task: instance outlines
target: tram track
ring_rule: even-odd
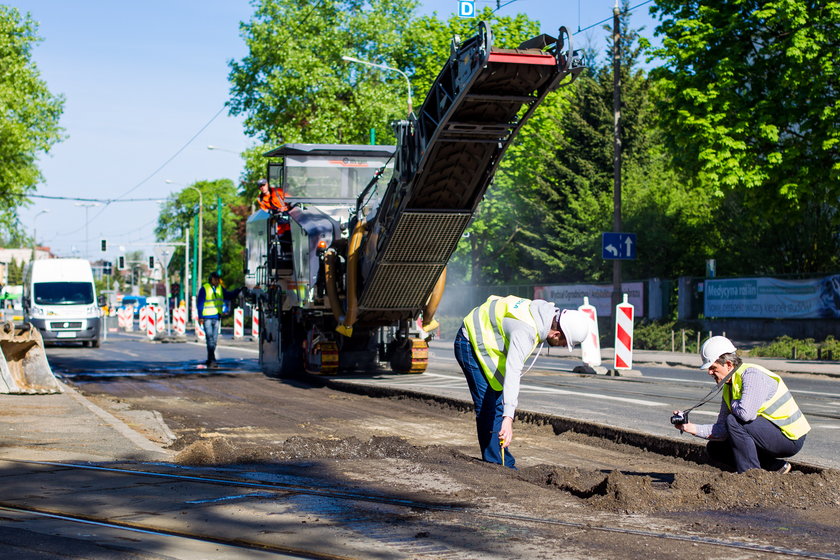
[[[507,523],[516,522],[527,527],[561,527],[584,532],[612,533],[644,539],[677,542],[709,546],[717,549],[826,560],[840,560],[840,554],[804,550],[735,540],[714,538],[701,535],[647,530],[557,519],[541,518],[507,512],[484,511],[475,507],[391,497],[371,492],[363,492],[319,486],[272,481],[257,482],[242,478],[210,476],[59,462],[0,459],[0,463],[68,470],[95,472],[197,484],[259,490],[266,493],[309,495],[323,499],[380,504],[416,512],[421,511],[445,514],[466,515],[487,520],[502,520]],[[358,558],[362,556],[325,553],[317,550],[244,538],[232,538],[204,533],[178,530],[146,523],[121,521],[105,516],[91,515],[49,507],[28,505],[0,499],[0,509],[10,512],[40,516],[63,521],[177,538],[213,543],[245,550],[256,550],[293,557],[338,560]],[[442,558],[450,555],[437,553],[434,557]],[[426,557],[421,554],[412,557],[419,558]]]

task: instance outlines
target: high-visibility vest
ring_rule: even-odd
[[[205,283],[203,287],[205,291],[205,299],[202,311],[202,317],[210,317],[220,315],[223,305],[223,289],[220,285],[215,288],[209,283]]]
[[[731,384],[727,384],[723,392],[724,401],[731,411],[731,401],[741,399],[743,391],[743,374],[746,369],[753,368],[777,381],[777,388],[774,394],[758,408],[758,416],[764,417],[778,427],[786,437],[792,440],[796,440],[809,432],[811,428],[782,379],[776,374],[759,365],[743,363],[734,373]]]
[[[513,296],[501,297],[492,295],[486,302],[476,308],[463,320],[477,360],[491,387],[497,391],[502,391],[506,369],[506,352],[508,345],[507,335],[502,328],[503,318],[513,318],[523,321],[533,328],[535,333],[535,341],[529,353],[533,351],[539,341],[538,329],[530,308],[531,300]]]

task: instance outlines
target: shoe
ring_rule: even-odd
[[[777,470],[776,472],[781,474],[785,474],[789,473],[792,467],[790,463],[785,461],[782,467]]]

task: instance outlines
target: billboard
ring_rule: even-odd
[[[588,296],[590,305],[596,307],[598,317],[609,317],[613,315],[612,302],[613,285],[600,284],[570,284],[566,285],[534,286],[534,298],[553,302],[560,309],[576,309],[583,304],[583,298]],[[640,318],[644,316],[644,282],[632,282],[630,283],[622,283],[622,294],[628,294],[629,301],[635,308],[635,315]]]
[[[840,318],[840,274],[821,278],[802,280],[784,280],[773,278],[743,278],[705,281],[704,314],[707,318],[756,318],[781,319]]]

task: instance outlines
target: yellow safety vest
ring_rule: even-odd
[[[784,435],[792,440],[796,440],[809,432],[811,428],[782,379],[776,374],[759,365],[743,363],[734,373],[731,384],[727,384],[723,392],[723,397],[727,406],[731,411],[731,401],[742,398],[743,386],[743,374],[746,369],[753,368],[777,381],[778,386],[773,396],[761,405],[757,414],[765,418],[781,429]]]
[[[503,388],[506,364],[506,350],[508,346],[507,336],[502,327],[503,318],[512,318],[524,321],[535,330],[535,342],[529,353],[533,351],[539,341],[538,328],[530,310],[530,300],[514,296],[501,297],[492,295],[486,302],[476,308],[463,320],[473,349],[476,355],[478,362],[490,385],[495,390],[500,392]]]
[[[209,283],[205,283],[203,287],[205,291],[205,298],[204,305],[202,309],[202,317],[210,317],[220,315],[223,307],[223,290],[221,285],[215,288]]]

